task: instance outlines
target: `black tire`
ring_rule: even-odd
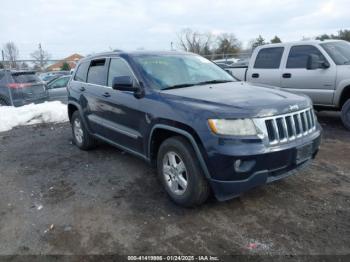
[[[178,204],[187,207],[191,207],[202,204],[207,200],[210,193],[209,185],[207,179],[204,177],[203,172],[192,146],[185,138],[179,136],[175,137],[172,137],[164,141],[161,145],[158,152],[157,157],[157,169],[159,178],[168,194],[173,201]],[[163,172],[163,161],[167,154],[173,152],[183,161],[185,166],[186,172],[184,172],[185,176],[187,180],[187,186],[182,194],[175,194],[167,183],[172,179],[167,179]]]
[[[350,129],[350,99],[348,99],[344,104],[341,111],[341,118],[344,125],[349,131]]]
[[[96,140],[89,133],[80,115],[79,111],[75,111],[72,116],[71,121],[73,140],[76,146],[83,150],[89,150],[96,147]],[[80,122],[81,132],[82,130],[81,139],[81,140],[77,138],[76,133],[75,124],[77,123],[76,121]]]
[[[10,104],[7,98],[3,97],[0,97],[0,106],[9,106]]]

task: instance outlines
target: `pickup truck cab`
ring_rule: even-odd
[[[189,206],[202,204],[212,191],[220,201],[237,196],[254,187],[286,177],[309,164],[318,152],[321,130],[313,111],[311,100],[305,96],[263,87],[259,84],[239,82],[224,70],[203,57],[189,53],[171,52],[112,52],[87,57],[81,60],[68,85],[68,113],[72,128],[73,141],[80,149],[87,150],[93,148],[98,140],[104,141],[143,159],[157,169],[159,178],[171,199],[180,205]]]
[[[350,130],[350,45],[347,41],[337,40],[318,41],[303,41],[287,43],[272,44],[261,46],[255,49],[250,60],[248,67],[231,67],[225,69],[230,71],[234,77],[242,81],[246,81],[280,87],[284,90],[308,95],[312,100],[316,109],[341,110],[342,119],[345,126]]]

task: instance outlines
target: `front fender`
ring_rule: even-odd
[[[164,124],[155,124],[152,128],[150,134],[148,142],[148,155],[150,158],[151,154],[151,146],[153,134],[155,130],[159,129],[168,130],[179,134],[187,138],[193,147],[194,150],[196,154],[197,158],[206,177],[209,179],[211,178],[210,174],[203,156],[199,146],[198,143],[193,135],[189,132],[183,129],[178,128],[170,125]]]

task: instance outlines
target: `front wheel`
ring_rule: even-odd
[[[348,99],[343,106],[341,112],[341,118],[344,125],[349,131],[350,129],[350,99]]]
[[[189,207],[202,204],[206,201],[209,195],[210,191],[208,183],[205,177],[203,176],[202,171],[195,153],[189,142],[184,137],[173,137],[164,141],[159,148],[157,159],[157,167],[158,175],[167,193],[174,202],[183,206]]]

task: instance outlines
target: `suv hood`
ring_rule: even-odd
[[[228,83],[204,85],[161,91],[161,94],[164,98],[174,100],[180,100],[185,104],[189,103],[193,106],[194,105],[204,110],[209,110],[222,113],[236,112],[241,114],[244,111],[252,117],[262,117],[287,113],[300,110],[311,106],[311,100],[305,96],[279,90],[279,88],[265,85],[245,82],[230,82]]]

